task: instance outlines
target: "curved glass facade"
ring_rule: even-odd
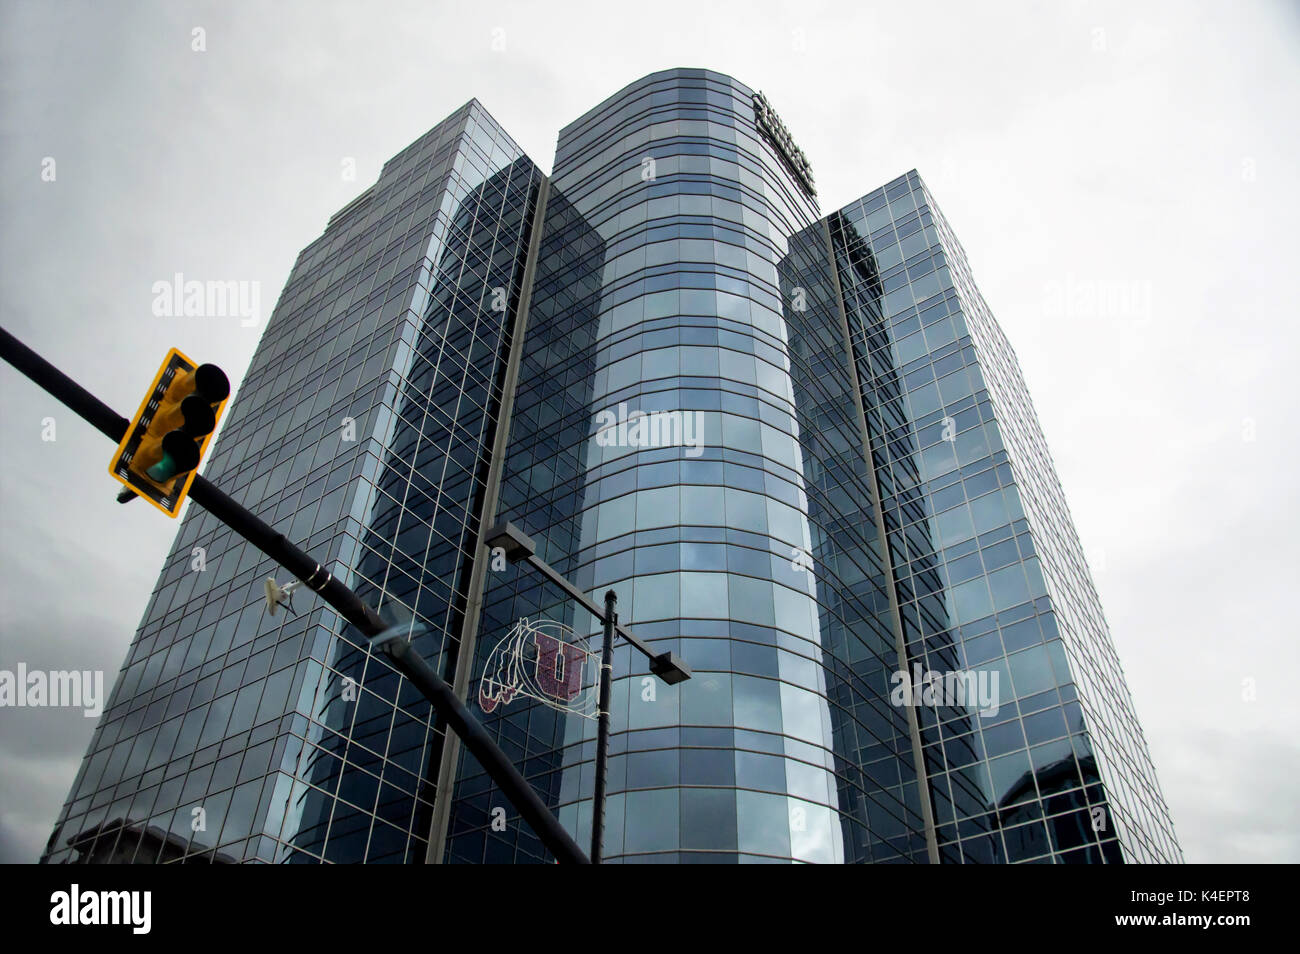
[[[541,557],[596,601],[613,588],[621,621],[658,652],[674,650],[695,673],[676,687],[649,675],[645,658],[620,639],[615,650],[604,855],[608,862],[948,863],[1178,861],[1182,857],[1068,511],[1013,353],[974,285],[960,248],[915,171],[824,217],[816,205],[809,165],[763,96],[724,74],[677,68],[636,81],[561,131],[553,176],[546,178],[475,101],[390,160],[377,183],[339,213],[298,259],[216,445],[207,475],[318,558],[412,639],[464,698],[581,845],[591,836],[596,723],[521,697],[483,712],[477,694],[491,652],[522,617],[566,623],[599,646],[599,623],[536,572],[488,559],[483,528],[508,518],[533,538]],[[370,654],[367,641],[303,591],[299,617],[266,616],[260,584],[276,567],[203,511],[190,510],[48,847],[45,861],[525,862],[550,860],[540,842],[404,679]]]
[[[647,676],[644,660],[622,645],[616,651],[605,853],[609,861],[916,861],[927,855],[907,714],[887,703],[888,676],[898,665],[856,404],[824,243],[790,243],[818,223],[819,211],[755,124],[754,91],[719,73],[676,69],[636,82],[561,132],[552,187],[563,211],[548,212],[545,235],[581,220],[591,248],[578,293],[563,267],[543,254],[529,322],[499,513],[539,540],[541,556],[597,598],[609,587],[618,592],[620,619],[659,650],[674,649],[695,669],[696,677],[674,688]],[[561,818],[581,839],[590,826],[595,724],[517,702],[491,718],[523,764],[546,761],[537,783],[555,798]],[[451,860],[508,860],[540,853],[530,832],[493,830],[490,815],[502,799],[471,766],[457,788],[448,850]],[[595,634],[594,620],[567,607],[560,593],[512,571],[487,586],[479,662],[518,617],[542,615]],[[603,421],[644,414],[664,425],[679,421],[684,440],[673,446],[598,431]]]

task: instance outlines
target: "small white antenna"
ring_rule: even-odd
[[[295,617],[298,615],[292,606],[292,592],[302,583],[298,579],[281,586],[270,576],[264,581],[264,590],[267,608],[272,616],[276,615],[276,608],[281,607],[290,611]]]

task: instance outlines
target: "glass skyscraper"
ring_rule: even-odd
[[[614,588],[621,620],[658,651],[675,650],[695,672],[677,687],[658,682],[626,644],[616,647],[605,849],[608,862],[1173,862],[1182,856],[1074,528],[1013,352],[974,286],[961,249],[915,171],[827,216],[820,213],[811,167],[764,96],[723,74],[678,68],[633,83],[561,131],[552,175],[547,178],[474,101],[389,161],[376,184],[337,215],[297,261],[206,469],[209,477],[310,552],[411,638],[462,695],[580,843],[590,829],[596,723],[523,698],[481,712],[476,691],[491,651],[519,618],[552,620],[595,635],[599,623],[536,574],[490,562],[483,531],[508,518],[536,540],[539,555],[595,598]],[[277,568],[203,511],[189,510],[46,853],[45,861],[520,862],[549,860],[543,846],[415,691],[367,648],[369,642],[303,589],[295,617],[266,615],[260,582]],[[599,421],[644,416],[675,422],[677,440],[615,441]]]

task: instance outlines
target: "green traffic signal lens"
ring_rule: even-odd
[[[173,431],[165,435],[161,443],[162,455],[160,460],[144,472],[149,478],[160,483],[164,483],[196,467],[199,461],[199,449],[194,440],[181,431]]]

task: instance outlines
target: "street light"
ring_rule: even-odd
[[[605,613],[579,589],[536,555],[536,547],[534,541],[511,523],[505,522],[493,526],[485,536],[485,544],[491,549],[502,549],[508,562],[513,563],[526,562],[563,590],[598,619],[605,620]],[[649,646],[620,624],[615,624],[614,630],[649,660],[651,672],[671,686],[689,679],[692,674],[690,667],[674,652],[655,653]]]
[[[556,585],[603,623],[604,635],[601,658],[598,714],[598,726],[593,807],[591,863],[600,863],[602,858],[605,790],[607,764],[612,672],[612,646],[615,633],[621,636],[648,659],[650,671],[669,685],[676,685],[692,677],[691,668],[672,651],[657,653],[619,623],[616,610],[617,594],[611,589],[605,593],[605,607],[603,611],[577,587],[537,556],[534,541],[508,521],[493,526],[485,535],[485,544],[492,550],[500,549],[509,563],[526,563]]]

